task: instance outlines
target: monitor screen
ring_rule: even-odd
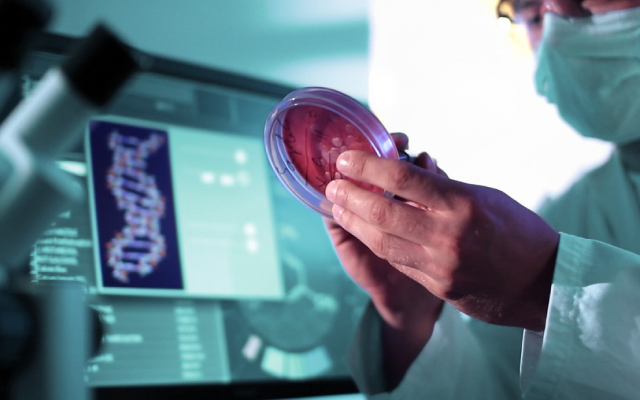
[[[99,313],[105,331],[100,352],[89,360],[85,377],[98,399],[193,398],[281,398],[355,392],[346,361],[349,342],[366,302],[366,295],[342,270],[319,215],[304,206],[282,187],[267,163],[263,142],[263,126],[272,107],[293,88],[150,55],[151,67],[133,77],[110,103],[86,124],[82,143],[57,162],[85,189],[86,199],[60,214],[34,245],[30,260],[32,282],[78,281],[86,285],[90,306]],[[22,75],[22,95],[26,97],[47,69],[57,65],[76,43],[74,39],[46,34],[26,61]]]

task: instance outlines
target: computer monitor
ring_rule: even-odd
[[[294,88],[228,72],[149,55],[150,66],[130,80],[111,103],[87,124],[83,143],[60,159],[59,166],[74,176],[87,193],[86,199],[60,215],[34,245],[30,260],[32,281],[36,284],[78,280],[86,285],[91,307],[98,312],[105,329],[101,350],[88,363],[85,376],[97,399],[157,399],[180,398],[270,399],[356,392],[347,367],[347,348],[366,301],[366,294],[344,273],[319,216],[286,192],[270,169],[263,146],[263,126],[272,107]],[[56,65],[70,52],[78,39],[44,33],[25,62],[22,74],[22,94],[26,97],[46,70]]]

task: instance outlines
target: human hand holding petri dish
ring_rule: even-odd
[[[332,203],[326,199],[324,193],[326,186],[331,180],[344,178],[336,169],[336,160],[340,154],[348,150],[362,150],[383,158],[400,159],[399,154],[391,136],[374,114],[356,100],[336,90],[319,87],[309,87],[293,91],[274,107],[268,118],[265,127],[264,137],[268,160],[281,183],[304,204],[325,216],[331,218]],[[369,190],[391,196],[381,188],[360,182],[354,182]]]

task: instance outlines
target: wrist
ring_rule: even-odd
[[[430,297],[424,302],[417,301],[402,312],[396,310],[391,312],[388,308],[386,316],[382,316],[381,335],[386,381],[389,390],[395,388],[403,378],[406,372],[428,342],[432,335],[434,327],[440,315],[444,302],[423,289]]]
[[[404,285],[387,287],[384,291],[370,292],[371,299],[383,322],[390,329],[399,332],[423,331],[425,327],[435,324],[439,316],[443,301],[432,294],[426,289],[419,284],[412,280],[408,280]]]

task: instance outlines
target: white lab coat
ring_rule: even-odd
[[[378,334],[380,320],[373,306],[365,312],[350,355],[353,375],[360,389],[372,399],[489,399],[493,400],[512,399],[578,399],[583,400],[640,399],[640,256],[631,252],[640,253],[640,171],[625,170],[619,153],[614,153],[609,161],[586,176],[558,200],[542,208],[541,213],[562,235],[555,269],[545,332],[540,335],[520,329],[489,325],[466,317],[449,305],[445,305],[432,337],[410,368],[399,386],[390,392],[385,391]],[[614,247],[602,242],[613,243],[630,251]]]

